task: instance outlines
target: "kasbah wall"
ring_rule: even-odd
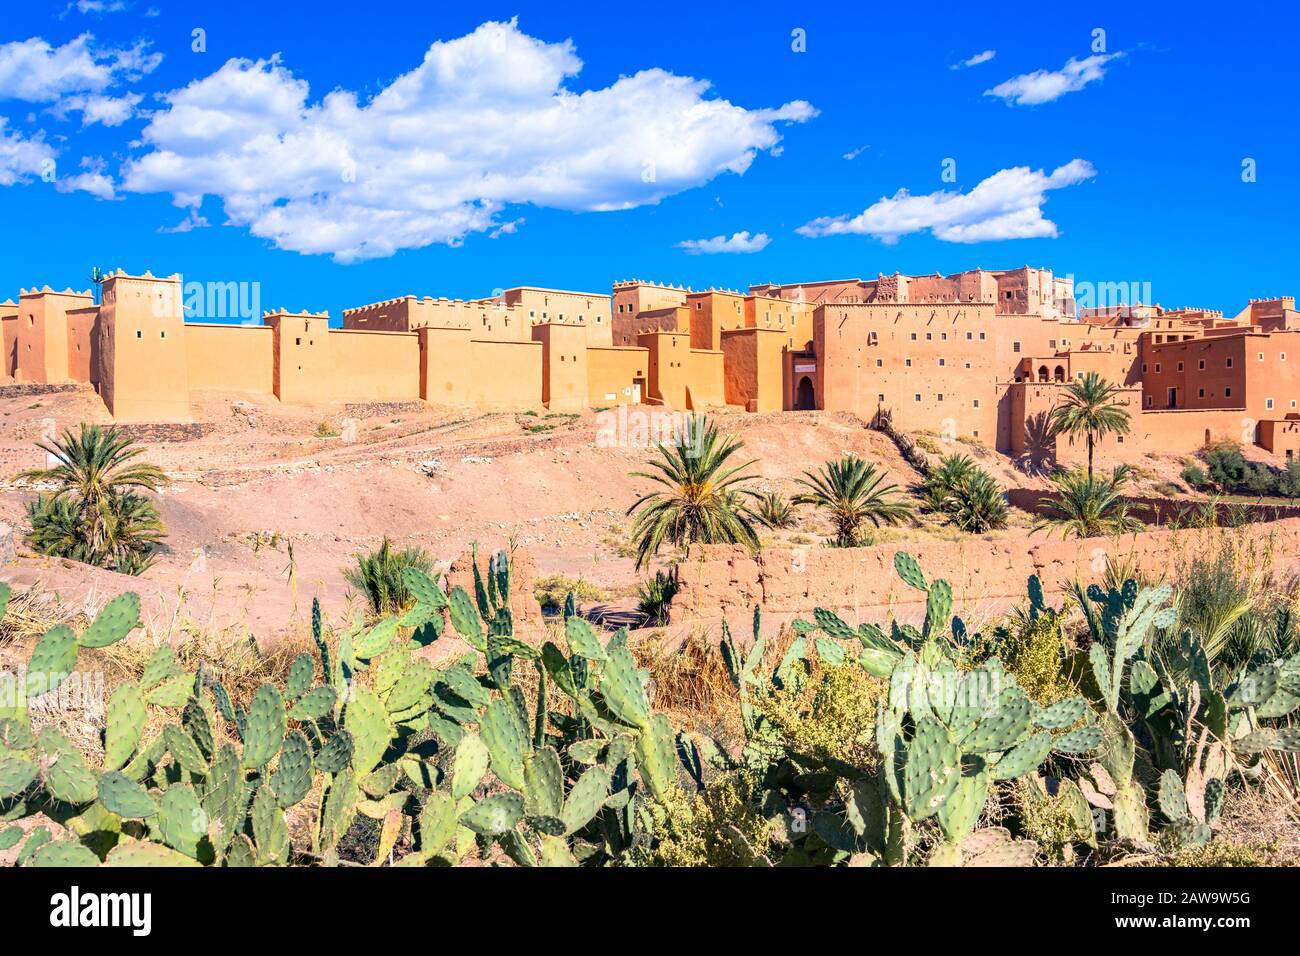
[[[1150,531],[1112,538],[1074,539],[978,539],[908,544],[905,549],[917,559],[928,580],[945,579],[953,586],[955,611],[971,620],[1025,600],[1029,576],[1038,575],[1048,595],[1060,595],[1076,578],[1088,584],[1100,579],[1108,560],[1127,560],[1152,578],[1176,580],[1179,569],[1194,556],[1216,554],[1226,534],[1240,536],[1237,544],[1271,560],[1273,573],[1284,581],[1300,570],[1300,518],[1292,517],[1266,524],[1252,524],[1231,531],[1217,528]],[[755,554],[740,546],[696,545],[677,567],[678,589],[672,604],[670,624],[743,618],[756,604],[775,617],[810,614],[816,606],[833,610],[852,623],[879,620],[882,609],[915,608],[924,598],[901,581],[894,569],[897,544],[848,549],[826,548],[768,549]]]
[[[748,291],[688,288],[634,280],[617,282],[608,294],[520,286],[477,301],[407,296],[343,310],[342,328],[331,327],[326,313],[267,311],[258,326],[185,321],[180,276],[107,275],[98,305],[91,293],[33,288],[0,305],[0,384],[80,382],[93,386],[119,421],[189,421],[192,391],[239,391],[298,405],[421,399],[435,404],[501,410],[605,408],[640,403],[683,411],[729,406],[754,412],[806,409],[845,410],[868,416],[887,409],[898,428],[978,441],[1011,455],[1074,464],[1085,456],[1083,445],[1051,437],[1045,425],[1065,386],[1092,371],[1117,384],[1133,418],[1130,435],[1108,437],[1097,450],[1100,460],[1123,460],[1149,451],[1182,455],[1220,438],[1256,443],[1288,459],[1300,453],[1300,321],[1293,297],[1253,300],[1233,319],[1205,309],[1166,310],[1155,304],[1076,310],[1072,281],[1026,266],[1021,269],[751,286]]]

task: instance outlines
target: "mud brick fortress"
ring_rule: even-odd
[[[1187,453],[1219,437],[1255,444],[1289,458],[1300,453],[1300,317],[1293,297],[1253,300],[1237,315],[1148,304],[1077,310],[1072,281],[1028,266],[1012,270],[755,285],[746,290],[693,289],[637,280],[616,282],[609,294],[517,286],[491,298],[468,300],[408,296],[343,310],[342,328],[331,328],[327,313],[267,312],[257,326],[185,321],[179,276],[107,274],[98,305],[91,293],[33,288],[0,305],[0,389],[7,383],[87,383],[118,421],[187,421],[194,392],[218,390],[299,405],[410,400],[483,409],[568,411],[638,404],[690,411],[729,405],[752,412],[810,409],[845,410],[868,416],[887,409],[898,427],[983,442],[1009,455],[1072,462],[1085,452],[1050,436],[1045,423],[1065,384],[1091,371],[1118,385],[1133,417],[1130,435],[1109,437],[1099,453],[1123,459],[1146,452]]]

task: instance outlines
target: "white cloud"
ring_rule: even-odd
[[[159,227],[158,232],[168,234],[187,233],[196,229],[207,228],[211,225],[206,218],[198,213],[197,209],[192,208],[187,211],[187,216],[174,226],[168,227]]]
[[[10,132],[6,128],[9,119],[0,115],[0,186],[10,186],[42,175],[48,170],[52,170],[57,152],[44,141],[43,135],[39,133],[33,137],[26,137],[19,131]]]
[[[1049,173],[1024,167],[1004,169],[986,178],[967,193],[942,191],[915,197],[902,188],[893,197],[882,198],[857,216],[820,217],[795,230],[800,234],[812,238],[836,235],[868,235],[890,244],[904,235],[928,230],[942,241],[965,243],[1023,238],[1054,238],[1059,234],[1056,225],[1041,215],[1047,191],[1077,184],[1095,176],[1095,169],[1085,160],[1075,159]]]
[[[975,66],[988,62],[995,58],[996,54],[995,50],[989,49],[950,66],[950,70],[958,70]]]
[[[709,94],[709,82],[649,68],[603,88],[575,93],[564,86],[583,67],[571,42],[549,43],[525,35],[514,22],[484,24],[467,36],[430,45],[422,63],[362,103],[355,93],[338,89],[311,104],[307,85],[279,60],[230,60],[214,73],[163,96],[167,107],[153,114],[141,137],[149,151],[124,165],[123,187],[135,192],[169,192],[179,204],[195,205],[207,194],[221,198],[229,221],[290,251],[332,254],[343,263],[390,255],[400,249],[461,242],[468,234],[501,228],[500,214],[508,205],[527,204],[577,211],[619,210],[650,204],[728,173],[744,174],[760,150],[773,151],[781,140],[776,124],[807,121],[818,111],[800,100],[772,109],[746,109]]]
[[[1013,77],[986,91],[983,95],[1001,98],[1010,105],[1036,105],[1053,101],[1067,93],[1081,90],[1089,83],[1104,78],[1106,64],[1125,54],[1119,52],[1112,54],[1098,54],[1079,60],[1072,57],[1059,71],[1040,70]]]
[[[677,247],[685,250],[689,255],[708,254],[746,254],[760,252],[770,244],[770,238],[765,232],[752,235],[747,231],[733,233],[730,238],[720,235],[706,239],[687,240],[677,243]]]
[[[61,177],[56,180],[56,189],[60,192],[67,193],[77,191],[84,191],[102,200],[111,200],[117,198],[114,181],[105,171],[105,163],[101,157],[83,157],[80,162],[80,167],[85,171],[69,177]]]
[[[0,98],[47,104],[54,115],[62,117],[71,111],[82,112],[83,125],[101,121],[108,125],[118,125],[130,117],[141,98],[138,94],[108,95],[106,91],[125,82],[134,82],[156,69],[162,59],[162,54],[150,51],[146,40],[124,48],[97,48],[92,35],[87,32],[57,47],[40,37],[0,45]]]
[[[870,149],[870,145],[864,145],[843,154],[843,159],[847,161],[851,161],[855,159],[864,152]]]
[[[490,238],[495,239],[505,235],[515,234],[520,226],[524,224],[526,220],[522,217],[501,224],[501,225],[488,234]]]
[[[79,13],[101,15],[124,11],[129,7],[124,0],[77,0],[64,9],[64,16],[74,7]]]

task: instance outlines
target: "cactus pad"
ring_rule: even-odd
[[[312,785],[312,755],[310,745],[301,731],[295,729],[285,737],[276,769],[270,779],[270,785],[275,794],[277,804],[282,808],[294,806],[306,796]]]
[[[353,738],[353,767],[359,776],[368,773],[376,767],[389,745],[394,732],[386,711],[382,703],[371,689],[354,683],[344,716],[344,725]]]
[[[141,785],[120,773],[111,772],[103,774],[100,778],[98,789],[100,800],[109,811],[121,817],[131,819],[143,819],[154,815],[158,810],[157,804]]]
[[[77,640],[78,645],[87,648],[101,648],[112,644],[124,638],[139,624],[140,602],[138,595],[131,593],[123,593],[109,601]]]
[[[74,632],[65,625],[57,625],[46,632],[34,648],[28,664],[26,679],[26,694],[29,699],[56,689],[75,669],[78,647]]]
[[[279,693],[271,683],[263,683],[254,694],[246,718],[242,764],[245,769],[259,769],[267,764],[279,750],[285,733],[286,719],[283,701]]]
[[[524,799],[518,793],[508,792],[493,795],[477,802],[459,817],[460,823],[475,833],[486,836],[498,836],[512,829],[524,816]]]

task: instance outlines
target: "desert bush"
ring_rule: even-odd
[[[313,436],[320,439],[325,439],[339,437],[341,433],[333,424],[326,420],[322,420],[317,425]]]
[[[638,608],[646,617],[649,624],[653,626],[662,626],[668,624],[668,615],[672,600],[677,591],[677,580],[670,572],[657,571],[653,577],[646,580],[638,587]]]
[[[601,602],[607,599],[605,590],[581,577],[576,578],[558,574],[538,578],[534,587],[534,597],[545,612],[555,613],[562,609],[568,596],[572,593],[576,602],[583,603]]]
[[[978,534],[1005,527],[1009,509],[1005,496],[992,477],[965,455],[951,455],[942,459],[938,467],[931,470],[924,483],[924,496],[930,511],[944,515],[948,521],[965,531]]]
[[[116,427],[106,429],[83,423],[77,435],[67,429],[58,440],[36,446],[57,462],[49,467],[22,472],[21,479],[55,485],[53,492],[41,492],[27,505],[28,544],[39,553],[73,560],[137,576],[151,565],[158,547],[166,535],[155,504],[145,493],[155,493],[169,480],[156,465],[134,461],[145,451]]]
[[[756,507],[755,512],[762,524],[773,530],[789,528],[795,526],[795,515],[790,503],[785,497],[776,492],[770,492],[760,498]]]
[[[1209,480],[1207,475],[1204,469],[1195,463],[1189,463],[1185,465],[1180,473],[1182,480],[1195,489],[1200,489],[1206,486]]]
[[[855,547],[865,543],[864,528],[869,523],[875,527],[899,525],[912,516],[912,507],[901,498],[899,486],[884,483],[886,474],[854,455],[848,455],[840,460],[827,462],[819,472],[805,472],[798,482],[809,490],[793,498],[795,504],[811,504],[826,512],[835,530],[834,544],[838,547]]]
[[[729,461],[744,445],[733,437],[720,438],[715,425],[702,416],[691,415],[671,443],[658,446],[659,458],[646,462],[651,472],[635,472],[631,475],[649,479],[666,488],[642,496],[628,510],[627,515],[637,514],[631,534],[637,545],[637,569],[643,568],[665,543],[681,547],[693,543],[740,543],[757,550],[759,543],[753,527],[753,517],[744,500],[758,495],[746,485],[751,478],[744,473],[754,462],[731,466]]]
[[[358,553],[355,557],[356,567],[343,569],[344,576],[348,583],[365,597],[372,613],[378,615],[392,614],[405,611],[416,601],[403,574],[408,567],[428,574],[433,565],[432,559],[423,549],[416,547],[394,550],[386,535],[379,548],[367,553]]]
[[[1036,523],[1033,530],[1059,531],[1064,538],[1071,535],[1081,538],[1141,531],[1143,523],[1129,515],[1121,493],[1129,481],[1129,471],[1123,466],[1118,466],[1109,477],[1093,476],[1079,468],[1053,476],[1057,494],[1039,499],[1039,507],[1044,517]]]

